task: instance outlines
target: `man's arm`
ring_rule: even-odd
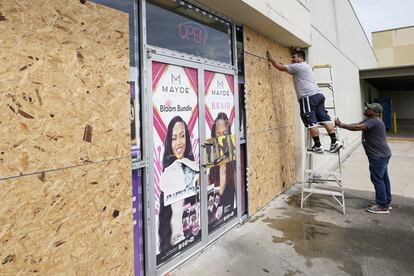
[[[364,131],[368,129],[367,125],[363,124],[365,123],[351,124],[345,124],[343,123],[338,119],[335,120],[335,125],[341,128],[343,128],[352,131]]]
[[[267,49],[266,54],[269,61],[274,67],[280,71],[283,71],[288,72],[287,66],[279,62],[276,62],[272,57],[269,51]]]

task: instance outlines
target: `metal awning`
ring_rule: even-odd
[[[404,66],[384,67],[360,70],[360,79],[366,81],[372,85],[380,91],[400,91],[409,90],[414,91],[414,65],[406,65]]]

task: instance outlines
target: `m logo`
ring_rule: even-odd
[[[171,84],[174,85],[181,85],[181,75],[175,76],[172,74],[171,75]]]
[[[217,88],[225,89],[224,88],[224,82],[223,81],[217,80]]]

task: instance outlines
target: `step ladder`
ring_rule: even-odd
[[[316,194],[332,196],[342,209],[343,214],[345,215],[345,204],[344,189],[342,184],[341,149],[336,153],[323,152],[323,154],[306,151],[313,143],[312,139],[307,128],[305,128],[305,142],[304,167],[302,174],[301,209],[303,207],[304,203],[312,194]],[[336,117],[337,119],[335,96],[335,88],[333,74],[333,69],[331,65],[328,64],[324,65],[317,65],[313,66],[314,73],[317,70],[323,73],[327,80],[317,82],[318,86],[325,96],[326,100],[325,107],[333,121]],[[330,161],[332,159],[336,160],[330,166],[330,167],[323,170],[314,169],[314,165],[317,155],[320,160]],[[319,126],[321,142],[323,137],[329,136],[329,135],[323,126]],[[338,141],[339,139],[337,128],[335,126]]]

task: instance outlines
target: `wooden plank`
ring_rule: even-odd
[[[7,275],[24,275],[34,273],[41,275],[67,274],[72,275],[133,275],[133,258],[130,147],[129,104],[129,53],[128,14],[96,4],[77,0],[35,1],[17,1],[2,1],[0,5],[1,19],[0,28],[2,49],[0,53],[1,67],[0,104],[0,179],[12,178],[0,181],[0,245],[1,272]],[[99,163],[95,162],[109,159],[118,159]]]
[[[23,0],[21,1],[2,1],[0,8],[3,19],[0,24],[1,44],[0,58],[1,62],[0,73],[2,77],[0,88],[0,126],[2,133],[0,137],[0,178],[7,177],[65,167],[130,155],[129,100],[129,84],[128,14],[89,2],[82,4],[80,0],[33,1]],[[83,139],[86,125],[93,130],[87,138]]]
[[[48,173],[15,178],[7,180],[1,182],[0,197],[0,242],[1,246],[0,257],[2,275],[25,275],[36,272],[40,275],[133,275],[133,260],[131,178],[130,161],[126,158],[121,160],[88,165]]]
[[[266,57],[266,50],[270,51],[275,59],[285,63],[290,62],[290,53],[289,49],[247,27],[244,27],[245,67],[247,102],[247,126],[248,140],[249,214],[252,215],[295,182],[296,178],[295,145],[295,102],[294,89],[291,76],[272,67]]]

